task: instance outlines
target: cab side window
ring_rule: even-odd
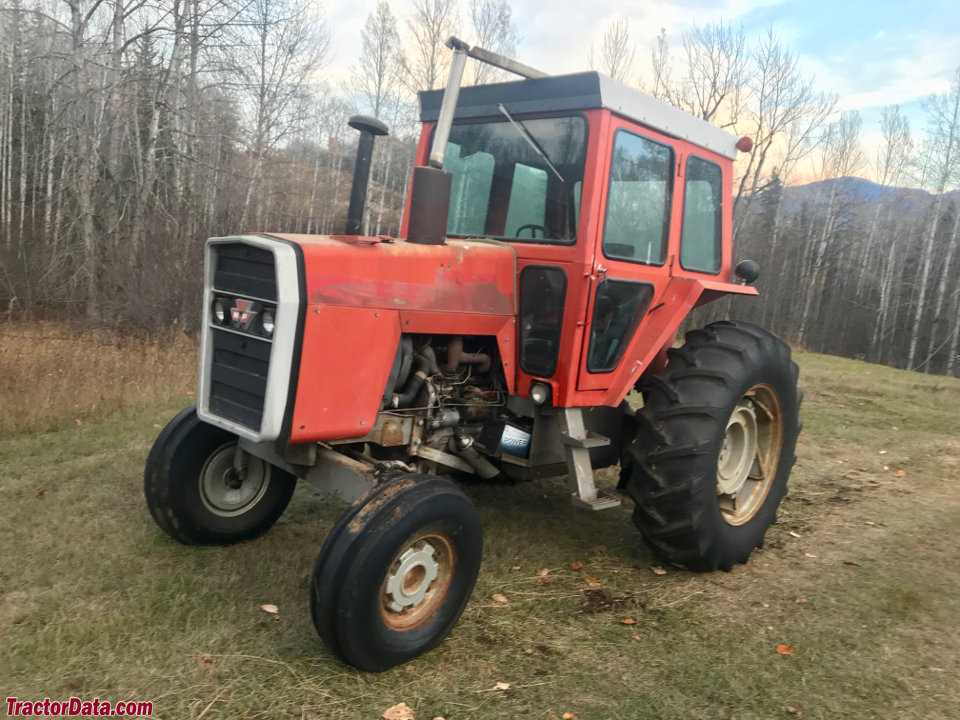
[[[718,165],[695,156],[689,156],[686,165],[680,256],[681,266],[687,270],[716,274],[721,268],[722,171]]]
[[[662,265],[666,256],[674,160],[672,148],[649,139],[619,129],[615,135],[602,246],[604,255],[608,258],[655,265]]]

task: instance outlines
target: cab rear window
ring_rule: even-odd
[[[689,156],[686,165],[680,259],[681,266],[687,270],[715,274],[721,270],[722,171],[718,165],[696,156]]]

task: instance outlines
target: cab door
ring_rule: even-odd
[[[608,175],[605,189],[603,221],[594,252],[591,295],[584,321],[585,333],[577,389],[582,391],[607,389],[620,368],[635,361],[634,341],[650,309],[665,289],[670,277],[670,241],[674,212],[674,190],[678,159],[673,145],[666,137],[624,122],[614,125]]]

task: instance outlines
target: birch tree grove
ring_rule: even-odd
[[[922,173],[935,198],[921,244],[920,270],[913,314],[914,326],[919,329],[924,314],[929,310],[927,306],[934,251],[942,221],[944,191],[960,179],[960,69],[958,67],[951,92],[945,95],[932,98],[926,104],[928,118],[927,139],[924,149]],[[911,335],[907,363],[908,367],[914,368],[920,337],[919,330]],[[946,241],[951,251],[957,240],[955,232],[951,240]],[[944,273],[949,269],[949,257],[942,269]],[[936,314],[940,313],[942,303],[938,303]],[[922,361],[921,366],[929,362],[929,358]]]
[[[345,122],[355,112],[376,116],[390,127],[390,135],[377,140],[362,228],[369,234],[398,235],[418,136],[415,90],[442,87],[450,57],[446,38],[459,32],[467,42],[525,61],[509,0],[377,0],[352,45],[355,55],[336,59],[345,72],[331,71],[333,33],[320,5],[309,0],[173,0],[158,4],[135,0],[0,0],[0,319],[59,318],[148,332],[175,324],[193,330],[200,314],[202,247],[206,237],[251,231],[339,233],[344,227],[357,134]],[[885,107],[878,122],[838,108],[837,100],[804,71],[795,53],[772,31],[756,39],[729,23],[694,25],[674,38],[664,29],[656,35],[624,16],[601,30],[592,56],[600,70],[754,142],[733,166],[734,261],[750,257],[761,263],[760,299],[723,300],[696,311],[696,324],[726,315],[756,321],[802,347],[928,372],[960,375],[960,68],[948,93],[927,98],[913,134],[902,109]],[[650,67],[638,81],[637,43],[653,42]],[[477,65],[471,79],[479,83],[515,79]],[[879,139],[865,158],[865,136]]]
[[[339,230],[347,196],[336,186],[350,178],[336,178],[354,141],[317,109],[328,94],[322,76],[330,32],[314,4],[295,0],[258,0],[233,3],[208,0],[177,0],[157,6],[134,0],[11,0],[0,8],[0,311],[82,318],[92,325],[108,324],[148,330],[175,322],[193,326],[197,315],[202,244],[207,236],[269,227],[290,230]],[[395,171],[380,196],[398,205],[404,185]],[[398,231],[399,208],[388,207],[379,214],[386,233]],[[391,93],[412,101],[393,73]]]

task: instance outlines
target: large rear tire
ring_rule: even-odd
[[[784,343],[765,330],[744,322],[720,322],[687,333],[685,346],[670,351],[667,367],[650,381],[642,410],[637,413],[638,433],[625,462],[623,485],[636,504],[633,517],[647,544],[665,562],[696,571],[729,570],[737,563],[745,563],[754,549],[762,545],[766,531],[775,520],[777,508],[786,491],[800,426],[798,413],[801,396],[797,388],[798,369]]]
[[[158,436],[147,458],[144,477],[145,496],[151,514],[161,529],[177,541],[190,545],[224,545],[254,538],[264,533],[280,518],[291,498],[297,482],[294,476],[258,458],[248,455],[246,473],[241,479],[232,469],[237,437],[226,431],[203,422],[197,417],[195,407],[190,407],[171,420]]]

